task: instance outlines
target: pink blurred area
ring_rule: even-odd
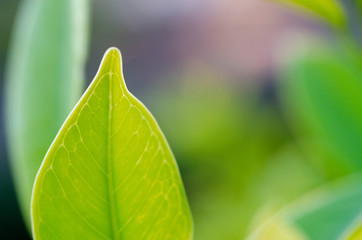
[[[214,0],[179,0],[173,1],[159,0],[150,2],[145,0],[123,1],[122,2],[113,0],[109,6],[99,2],[95,2],[97,20],[108,22],[99,25],[110,27],[99,31],[112,36],[116,43],[123,42],[127,44],[119,44],[121,48],[128,44],[129,49],[125,49],[129,61],[142,61],[144,65],[152,66],[156,72],[160,65],[174,67],[173,63],[177,63],[177,68],[195,63],[195,62],[213,70],[243,81],[256,81],[269,73],[275,66],[275,57],[276,49],[290,32],[309,31],[313,32],[320,28],[311,21],[297,15],[272,1],[254,0],[245,0],[241,1],[231,0],[218,1]],[[131,43],[122,38],[124,32],[133,36]],[[97,43],[97,38],[102,38],[102,36],[95,36]]]

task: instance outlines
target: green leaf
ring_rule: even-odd
[[[311,13],[318,17],[331,23],[336,26],[345,26],[346,22],[344,10],[340,4],[337,0],[281,0],[272,0],[277,1],[287,5],[293,8],[296,8],[307,13]]]
[[[13,33],[7,68],[5,100],[6,104],[6,126],[10,160],[17,193],[23,215],[30,230],[30,208],[31,194],[36,174],[46,153],[46,152],[65,118],[81,95],[83,76],[87,45],[88,15],[88,0],[75,1],[67,0],[63,1],[53,0],[24,0],[20,6]]]
[[[252,235],[247,238],[247,240],[302,240],[306,240],[309,238],[306,238],[300,230],[292,224],[284,219],[280,218],[277,218],[270,220],[263,228],[258,231],[255,231]]]
[[[359,217],[361,218],[357,222],[355,226],[352,226],[351,230],[347,231],[347,233],[339,239],[342,240],[357,240],[362,239],[362,216]]]
[[[304,231],[309,238],[317,240],[320,239],[339,239],[339,238],[359,216],[362,212],[362,207],[361,203],[362,199],[362,191],[358,189],[357,184],[354,184],[355,189],[351,189],[351,186],[346,186],[338,193],[329,193],[320,201],[311,201],[307,204],[303,204],[302,206],[298,206],[298,209],[303,209],[300,213],[296,213],[292,216],[294,224]],[[318,202],[318,204],[310,204],[314,202]]]
[[[286,60],[288,63],[282,75],[281,88],[281,94],[285,111],[294,130],[299,140],[305,139],[302,145],[312,150],[313,154],[319,152],[325,152],[325,159],[322,163],[326,172],[335,172],[331,175],[339,175],[362,169],[362,108],[361,101],[362,83],[361,79],[362,71],[360,57],[357,50],[346,44],[336,45],[334,50],[324,44],[311,45],[304,48],[303,54]]]
[[[356,225],[356,222],[361,222],[362,210],[362,190],[359,185],[362,179],[361,174],[344,178],[327,184],[315,189],[309,193],[290,204],[275,215],[264,225],[254,233],[254,235],[261,236],[265,235],[272,228],[274,232],[279,232],[284,229],[284,225],[275,224],[279,222],[287,222],[290,230],[291,228],[303,235],[306,239],[321,240],[327,239],[332,240],[343,239],[350,228]],[[355,233],[358,234],[358,228]],[[253,238],[257,240],[262,238]]]
[[[111,48],[105,55],[97,75],[62,127],[50,148],[38,173],[34,187],[32,202],[32,212],[33,234],[35,239],[190,239],[192,235],[192,219],[178,169],[170,149],[158,125],[148,110],[126,88],[121,71],[121,56],[117,49]]]

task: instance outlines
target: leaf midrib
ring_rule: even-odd
[[[107,136],[107,161],[108,191],[110,204],[109,210],[109,214],[111,218],[112,232],[112,239],[117,240],[119,240],[118,230],[117,227],[116,208],[114,196],[113,192],[114,188],[113,178],[112,157],[112,109],[113,99],[112,78],[113,74],[111,73],[111,69],[113,69],[114,59],[114,53],[112,53],[112,57],[110,65],[109,80],[109,84],[108,88],[109,88],[108,118],[107,129],[108,129]]]

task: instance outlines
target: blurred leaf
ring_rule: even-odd
[[[213,69],[194,65],[185,69],[181,75],[171,75],[167,79],[181,79],[175,85],[163,84],[154,91],[149,97],[150,105],[160,124],[174,149],[183,174],[190,202],[195,223],[195,239],[204,240],[227,240],[242,239],[254,213],[268,198],[275,195],[285,200],[294,198],[322,181],[311,164],[307,162],[296,148],[290,147],[284,148],[285,142],[289,140],[284,126],[273,104],[261,98],[261,89],[254,86],[255,82],[239,85],[241,81],[233,81]]]
[[[309,238],[306,238],[300,230],[288,222],[280,218],[276,217],[275,219],[268,220],[270,221],[264,224],[266,225],[258,231],[256,231],[253,235],[248,237],[247,240],[306,240]]]
[[[350,226],[362,212],[362,192],[360,188],[358,188],[356,182],[354,185],[355,189],[350,189],[352,186],[343,186],[340,193],[337,195],[332,194],[326,197],[315,206],[315,201],[310,201],[309,205],[298,206],[299,209],[303,209],[301,213],[298,213],[293,216],[293,221],[298,227],[304,231],[306,235],[315,240],[321,239],[331,239],[329,240],[338,239]]]
[[[186,197],[174,157],[162,133],[155,120],[143,104],[130,94],[125,85],[121,71],[121,57],[119,51],[113,48],[107,51],[103,59],[99,72],[60,130],[48,152],[37,176],[34,188],[32,202],[32,215],[34,239],[186,239],[192,239],[192,221]]]
[[[336,182],[330,183],[316,189],[301,198],[283,209],[268,221],[252,235],[262,236],[272,228],[276,232],[284,230],[284,225],[277,226],[279,221],[285,222],[303,235],[308,239],[319,240],[330,239],[328,240],[340,239],[345,233],[360,217],[362,213],[362,205],[360,204],[362,200],[362,189],[360,188],[361,176],[357,175],[342,179]],[[266,239],[264,238],[256,238],[259,239]],[[275,238],[268,238],[272,240]],[[280,228],[279,230],[274,228]]]
[[[296,8],[307,13],[313,13],[321,18],[326,20],[336,26],[344,26],[346,23],[345,14],[343,8],[337,0],[272,0],[277,1],[287,5],[291,7]]]
[[[362,213],[361,213],[350,226],[340,237],[339,240],[355,240],[362,239]]]
[[[297,197],[316,186],[326,181],[326,179],[318,173],[313,165],[308,162],[303,156],[299,149],[294,144],[288,143],[274,155],[268,159],[268,160],[258,172],[258,181],[251,184],[255,192],[259,194],[261,199],[269,200],[277,198],[280,201],[284,202],[289,201]]]
[[[35,177],[46,152],[65,118],[80,96],[83,80],[83,74],[87,47],[88,13],[88,0],[74,1],[68,0],[64,1],[52,0],[23,0],[20,6],[14,29],[7,67],[6,105],[6,125],[10,158],[18,197],[23,215],[30,228],[30,206],[31,194]]]
[[[362,222],[360,218],[360,222],[359,220],[357,226],[354,226],[353,230],[345,236],[344,236],[339,239],[344,240],[357,240],[362,239]]]
[[[349,45],[335,46],[336,50],[332,50],[325,46],[317,45],[313,47],[301,48],[306,50],[301,54],[285,60],[289,64],[286,64],[282,78],[280,90],[285,111],[300,143],[314,154],[322,151],[325,158],[322,168],[335,176],[342,175],[352,171],[362,170],[362,107],[361,102],[362,82],[361,78],[362,74],[361,59],[356,50]]]
[[[251,229],[257,229],[264,225],[266,226],[260,231],[254,231],[248,239],[264,239],[268,240],[273,239],[288,239],[292,240],[297,239],[306,239],[303,233],[297,227],[290,223],[288,219],[282,219],[274,216],[285,203],[289,202],[324,181],[323,177],[319,176],[315,170],[300,154],[296,147],[290,143],[283,148],[274,156],[268,160],[268,161],[259,172],[260,176],[253,181],[252,186],[255,195],[260,195],[259,199],[262,199],[259,206],[268,203],[264,206],[252,216]]]

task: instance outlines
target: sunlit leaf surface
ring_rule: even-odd
[[[88,15],[88,0],[73,1],[69,0],[25,0],[21,2],[15,23],[10,50],[8,54],[5,94],[6,126],[8,141],[9,155],[19,202],[26,222],[30,228],[30,206],[31,194],[35,177],[47,150],[64,120],[80,97],[83,84],[83,75],[87,45]]]
[[[192,220],[185,194],[175,160],[165,139],[154,119],[145,106],[129,93],[125,85],[121,71],[121,58],[118,49],[110,49],[106,54],[97,75],[62,127],[47,154],[37,177],[33,193],[32,208],[33,232],[35,239],[190,239],[192,234]]]

